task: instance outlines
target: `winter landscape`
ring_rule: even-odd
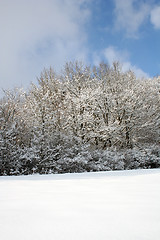
[[[29,1],[15,0],[0,0],[0,27],[1,31],[0,46],[0,240],[160,240],[160,60],[159,56],[160,50],[160,2],[156,0],[40,0]]]
[[[152,170],[136,170],[88,173],[43,175],[0,177],[0,239],[5,240],[15,239],[16,240],[26,240],[30,239],[39,240],[94,240],[129,240],[160,240],[160,169],[154,169]]]

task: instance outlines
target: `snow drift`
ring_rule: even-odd
[[[0,177],[0,228],[1,240],[45,240],[95,240],[136,240],[160,240],[160,169],[154,169],[152,170],[141,170],[123,171],[71,174],[22,176]]]

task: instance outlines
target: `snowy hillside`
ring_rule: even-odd
[[[160,240],[160,169],[153,170],[144,170],[122,171],[73,174],[55,175],[43,175],[11,177],[0,177],[0,239],[3,240]]]

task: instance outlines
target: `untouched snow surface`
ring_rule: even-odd
[[[0,177],[0,239],[3,240],[160,240],[160,168],[153,170],[140,170],[92,173],[53,175],[43,175],[12,177]]]

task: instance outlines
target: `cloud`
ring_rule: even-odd
[[[155,29],[160,29],[160,6],[157,6],[153,8],[151,12],[150,19],[152,24],[153,24]]]
[[[128,52],[126,51],[121,51],[117,50],[117,48],[113,46],[111,46],[107,47],[104,51],[104,55],[109,64],[112,65],[113,62],[116,61],[124,62],[124,58],[125,60],[128,56]]]
[[[115,47],[114,46],[110,46],[105,49],[104,50],[103,55],[104,53],[105,58],[109,64],[110,66],[115,61],[119,61],[122,66],[122,71],[125,71],[123,72],[130,70],[134,71],[137,77],[144,77],[148,78],[150,76],[141,69],[136,66],[131,64],[132,63],[128,60],[129,56],[129,53],[127,51],[123,51],[119,50]]]
[[[48,67],[52,65],[60,69],[65,61],[74,59],[86,59],[87,50],[86,49],[87,35],[85,29],[85,25],[90,18],[90,11],[88,5],[91,0],[80,0],[78,1],[70,0],[6,0],[0,0],[0,29],[1,33],[0,44],[0,87],[5,89],[9,87],[18,86],[28,86],[32,80],[33,82],[44,67]]]
[[[124,30],[126,34],[127,37],[132,37],[137,38],[139,29],[144,23],[149,16],[150,11],[151,7],[149,3],[141,0],[114,0],[115,6],[114,12],[115,22],[115,29],[118,30]]]

